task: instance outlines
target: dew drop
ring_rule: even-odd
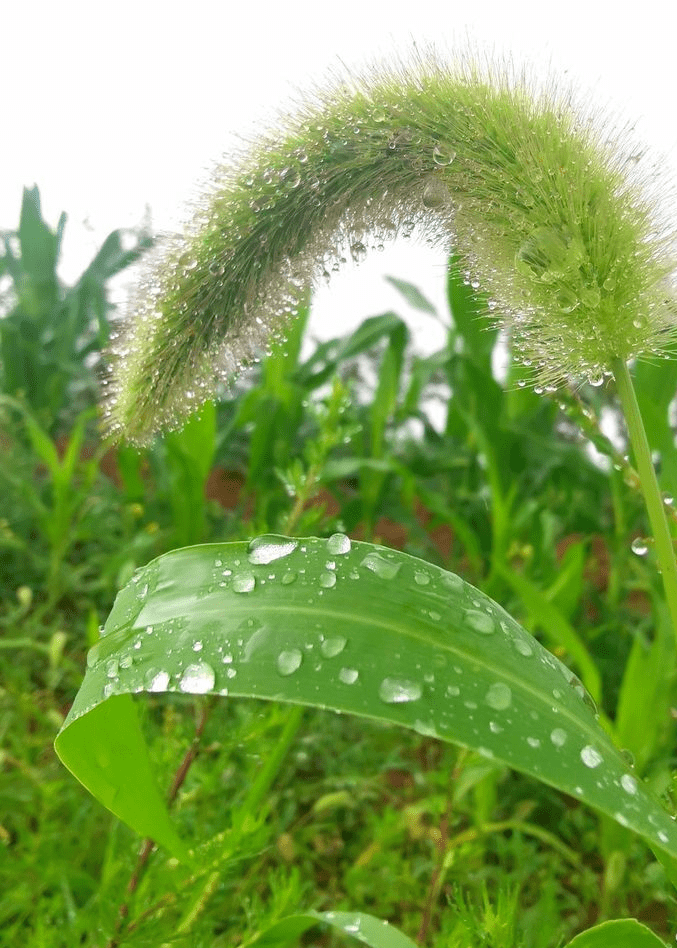
[[[381,683],[379,690],[379,697],[383,702],[388,704],[413,702],[420,699],[422,694],[422,688],[419,683],[405,679],[386,677]]]
[[[594,769],[602,763],[603,759],[597,750],[589,745],[587,745],[581,750],[580,755],[581,759],[585,766],[591,769]]]
[[[620,783],[625,792],[631,795],[636,795],[637,791],[637,783],[634,777],[628,774],[624,774],[621,778]]]
[[[206,663],[189,664],[184,670],[179,683],[179,687],[182,692],[194,694],[205,694],[213,689],[215,682],[215,674],[213,668]]]
[[[414,580],[418,585],[423,586],[427,586],[430,582],[430,575],[422,570],[416,570],[414,574]]]
[[[338,677],[341,682],[348,685],[354,684],[357,680],[359,676],[358,670],[351,668],[344,667],[340,669]]]
[[[87,667],[90,668],[94,666],[99,660],[101,651],[101,647],[99,643],[96,643],[88,652],[86,662]]]
[[[296,672],[302,663],[303,657],[302,652],[297,648],[281,651],[277,660],[277,668],[279,673],[286,677]]]
[[[484,612],[476,610],[466,610],[464,617],[466,622],[471,629],[479,634],[490,635],[495,632],[495,623],[491,616]]]
[[[192,648],[194,652],[198,652],[201,651],[203,647],[203,643],[201,641],[197,641],[193,644]]]
[[[436,176],[431,176],[426,183],[422,195],[422,202],[425,208],[434,209],[443,207],[450,202],[450,197],[449,191],[445,183]]]
[[[524,657],[529,657],[533,655],[533,647],[527,639],[520,637],[518,637],[513,640],[513,644],[516,650]]]
[[[379,578],[389,580],[394,579],[400,569],[400,565],[389,560],[377,553],[373,552],[368,554],[362,562],[361,565],[375,573]]]
[[[485,696],[485,700],[488,705],[495,710],[505,710],[512,704],[512,692],[509,686],[501,682],[496,682],[490,686]]]
[[[253,574],[249,572],[237,573],[233,578],[232,587],[234,592],[241,593],[249,593],[255,588],[256,580]]]
[[[169,683],[169,674],[165,671],[156,671],[152,669],[147,672],[145,677],[146,689],[150,692],[162,692],[166,691]]]
[[[454,573],[450,572],[445,572],[441,578],[442,583],[448,588],[453,591],[458,592],[463,589],[464,582],[461,577]]]
[[[247,554],[249,562],[253,564],[268,564],[272,562],[283,558],[291,554],[298,547],[298,542],[287,538],[270,535],[265,535],[254,539],[249,543]]]
[[[446,691],[447,696],[452,697],[456,697],[460,695],[460,688],[455,685],[448,685]]]
[[[335,533],[327,539],[326,544],[328,552],[332,555],[344,555],[350,552],[351,548],[351,540],[347,535],[340,533]]]
[[[639,537],[633,539],[631,545],[631,549],[634,554],[638,556],[644,556],[648,551],[648,545],[646,539]]]
[[[367,246],[361,241],[355,241],[350,246],[351,257],[355,263],[360,263],[366,259],[367,253]]]
[[[320,574],[319,581],[320,586],[324,588],[332,588],[336,586],[337,580],[336,574],[332,572],[327,571]]]
[[[554,728],[550,735],[551,742],[557,747],[562,747],[565,743],[567,739],[567,733],[561,728]]]
[[[527,742],[531,748],[537,749],[541,746],[541,742],[539,738],[529,736],[527,738]]]
[[[281,580],[282,585],[288,585],[292,584],[296,581],[297,577],[296,572],[290,571],[283,574]]]
[[[452,149],[442,144],[438,144],[433,150],[433,160],[436,165],[441,166],[445,166],[451,163],[456,156],[456,152]]]
[[[657,834],[658,839],[663,843],[666,844],[668,843],[668,835],[663,831],[659,831]]]
[[[119,668],[119,663],[117,659],[111,659],[106,666],[106,674],[108,678],[115,678],[118,676]]]
[[[331,658],[340,654],[345,648],[347,641],[345,637],[341,636],[333,636],[323,640],[320,645],[320,651],[325,658]]]

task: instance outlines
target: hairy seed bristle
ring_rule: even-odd
[[[598,381],[614,360],[663,353],[675,343],[676,327],[674,228],[663,222],[648,179],[640,174],[627,134],[614,132],[603,118],[574,104],[572,92],[557,91],[553,83],[537,92],[532,81],[507,67],[481,67],[470,59],[452,67],[428,53],[393,67],[377,67],[313,94],[276,128],[260,136],[238,157],[216,167],[211,188],[182,236],[161,242],[150,258],[122,333],[115,344],[105,400],[109,430],[139,443],[161,429],[175,427],[283,330],[306,292],[350,254],[357,261],[387,240],[412,233],[455,253],[474,280],[496,303],[491,316],[509,331],[517,357],[532,366],[538,383],[551,388],[569,379]]]

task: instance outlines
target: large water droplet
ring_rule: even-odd
[[[234,575],[232,582],[232,588],[234,592],[241,593],[249,593],[255,588],[256,580],[253,574],[249,572],[244,572]]]
[[[487,613],[472,609],[465,612],[464,617],[467,624],[472,630],[480,634],[487,635],[492,635],[495,631],[495,623],[492,617]]]
[[[332,555],[344,555],[350,552],[351,548],[351,540],[347,535],[340,533],[336,533],[329,537],[326,542],[328,552]]]
[[[280,674],[286,677],[294,673],[301,666],[303,659],[302,652],[297,648],[281,651],[277,660],[277,668]]]
[[[513,641],[513,646],[519,653],[525,657],[529,657],[533,655],[533,647],[529,641],[521,636],[517,636]]]
[[[386,677],[381,683],[379,690],[379,696],[382,701],[389,704],[394,703],[405,703],[415,701],[420,699],[422,694],[422,686],[417,682],[405,679]]]
[[[359,263],[366,259],[367,253],[367,246],[361,241],[355,241],[350,246],[350,250],[351,256],[355,263]]]
[[[436,165],[445,166],[451,163],[457,155],[454,149],[444,144],[439,143],[433,150],[433,160]]]
[[[247,553],[250,564],[268,564],[272,562],[283,558],[291,554],[298,547],[298,542],[290,539],[273,535],[266,535],[253,539],[249,544]]]
[[[449,190],[444,182],[436,176],[431,176],[425,184],[422,196],[423,205],[427,208],[432,209],[437,209],[445,206],[450,200]]]
[[[581,750],[580,755],[581,759],[584,764],[591,769],[598,767],[602,763],[603,759],[599,752],[590,745],[587,745]]]
[[[95,643],[90,649],[87,655],[86,664],[88,668],[93,667],[99,660],[101,653],[101,646],[99,643]]]
[[[647,540],[641,537],[637,537],[632,540],[631,547],[632,552],[636,555],[640,556],[644,556],[648,551],[648,545]]]
[[[166,671],[157,671],[153,669],[149,669],[145,676],[146,689],[150,692],[163,692],[167,690],[170,676]]]
[[[562,747],[565,743],[567,739],[567,733],[561,728],[554,728],[550,735],[551,742],[557,747]]]
[[[388,580],[394,579],[400,569],[400,564],[392,562],[376,552],[373,552],[368,554],[362,562],[361,565],[372,571],[380,578]]]
[[[420,570],[416,570],[414,574],[414,580],[417,585],[425,586],[429,584],[431,580],[430,576],[427,572]]]
[[[485,696],[485,700],[488,705],[495,710],[505,710],[512,704],[512,692],[510,688],[507,684],[500,682],[496,682],[490,686]]]
[[[336,586],[337,578],[335,573],[327,571],[320,574],[319,581],[320,586],[324,588],[332,588]]]
[[[351,668],[344,667],[340,669],[338,677],[342,683],[350,685],[356,682],[359,676],[359,671]]]
[[[345,648],[347,641],[345,637],[341,636],[333,636],[323,640],[320,645],[320,650],[323,656],[327,658],[331,658],[340,654]]]
[[[620,781],[622,788],[629,794],[634,796],[637,792],[637,782],[634,777],[628,774],[623,774]]]
[[[179,683],[179,687],[182,692],[194,694],[205,694],[213,689],[215,682],[215,674],[213,669],[208,663],[195,663],[187,666],[184,670]]]

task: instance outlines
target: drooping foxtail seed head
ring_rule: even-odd
[[[529,365],[542,385],[556,385],[567,379],[598,381],[613,361],[664,352],[676,339],[674,232],[662,221],[648,181],[639,176],[623,134],[614,133],[600,117],[580,111],[566,92],[538,91],[506,69],[481,69],[473,63],[451,68],[427,54],[406,66],[379,68],[316,93],[278,128],[261,136],[242,157],[216,168],[213,185],[186,233],[157,247],[131,304],[131,314],[115,346],[106,398],[109,429],[133,441],[143,441],[161,428],[171,428],[213,394],[216,386],[282,334],[305,291],[349,253],[359,261],[371,247],[400,234],[412,232],[457,254],[472,277],[495,302],[493,317],[510,332],[517,357]]]

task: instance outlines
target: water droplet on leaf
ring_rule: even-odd
[[[298,542],[287,538],[270,535],[266,535],[254,539],[249,543],[247,554],[249,562],[253,564],[268,564],[272,562],[283,558],[291,554],[298,547]]]
[[[249,593],[255,588],[256,580],[253,574],[249,572],[245,572],[234,575],[232,583],[232,588],[234,592],[241,593]]]
[[[341,636],[333,636],[323,640],[320,645],[320,651],[325,658],[331,658],[340,654],[345,648],[347,641],[345,637]]]
[[[380,578],[388,580],[394,579],[400,569],[400,564],[390,561],[378,553],[372,552],[367,555],[360,565],[375,573]]]
[[[184,670],[179,683],[179,687],[182,692],[194,694],[203,694],[207,693],[213,689],[215,681],[215,674],[213,669],[208,663],[195,663],[187,666]]]
[[[341,533],[337,533],[329,537],[326,543],[328,552],[332,555],[344,555],[350,552],[351,548],[351,542],[348,536]]]
[[[593,769],[597,767],[602,763],[603,759],[597,750],[590,745],[586,745],[580,752],[580,758],[587,768]]]
[[[303,659],[302,652],[298,649],[293,649],[285,650],[280,653],[277,660],[277,668],[279,673],[285,677],[294,673],[301,666]]]
[[[165,671],[157,671],[150,669],[145,675],[146,689],[150,692],[163,692],[166,690],[169,683],[169,674]]]
[[[480,634],[487,635],[492,635],[495,631],[495,623],[492,617],[486,613],[476,610],[467,610],[464,615],[465,621],[472,630]]]
[[[485,696],[485,700],[488,705],[495,710],[505,710],[512,704],[512,693],[510,687],[504,683],[496,682],[490,686]]]
[[[386,677],[381,683],[379,690],[379,696],[382,701],[389,704],[396,703],[406,703],[419,700],[422,694],[422,688],[419,683],[405,679]]]

